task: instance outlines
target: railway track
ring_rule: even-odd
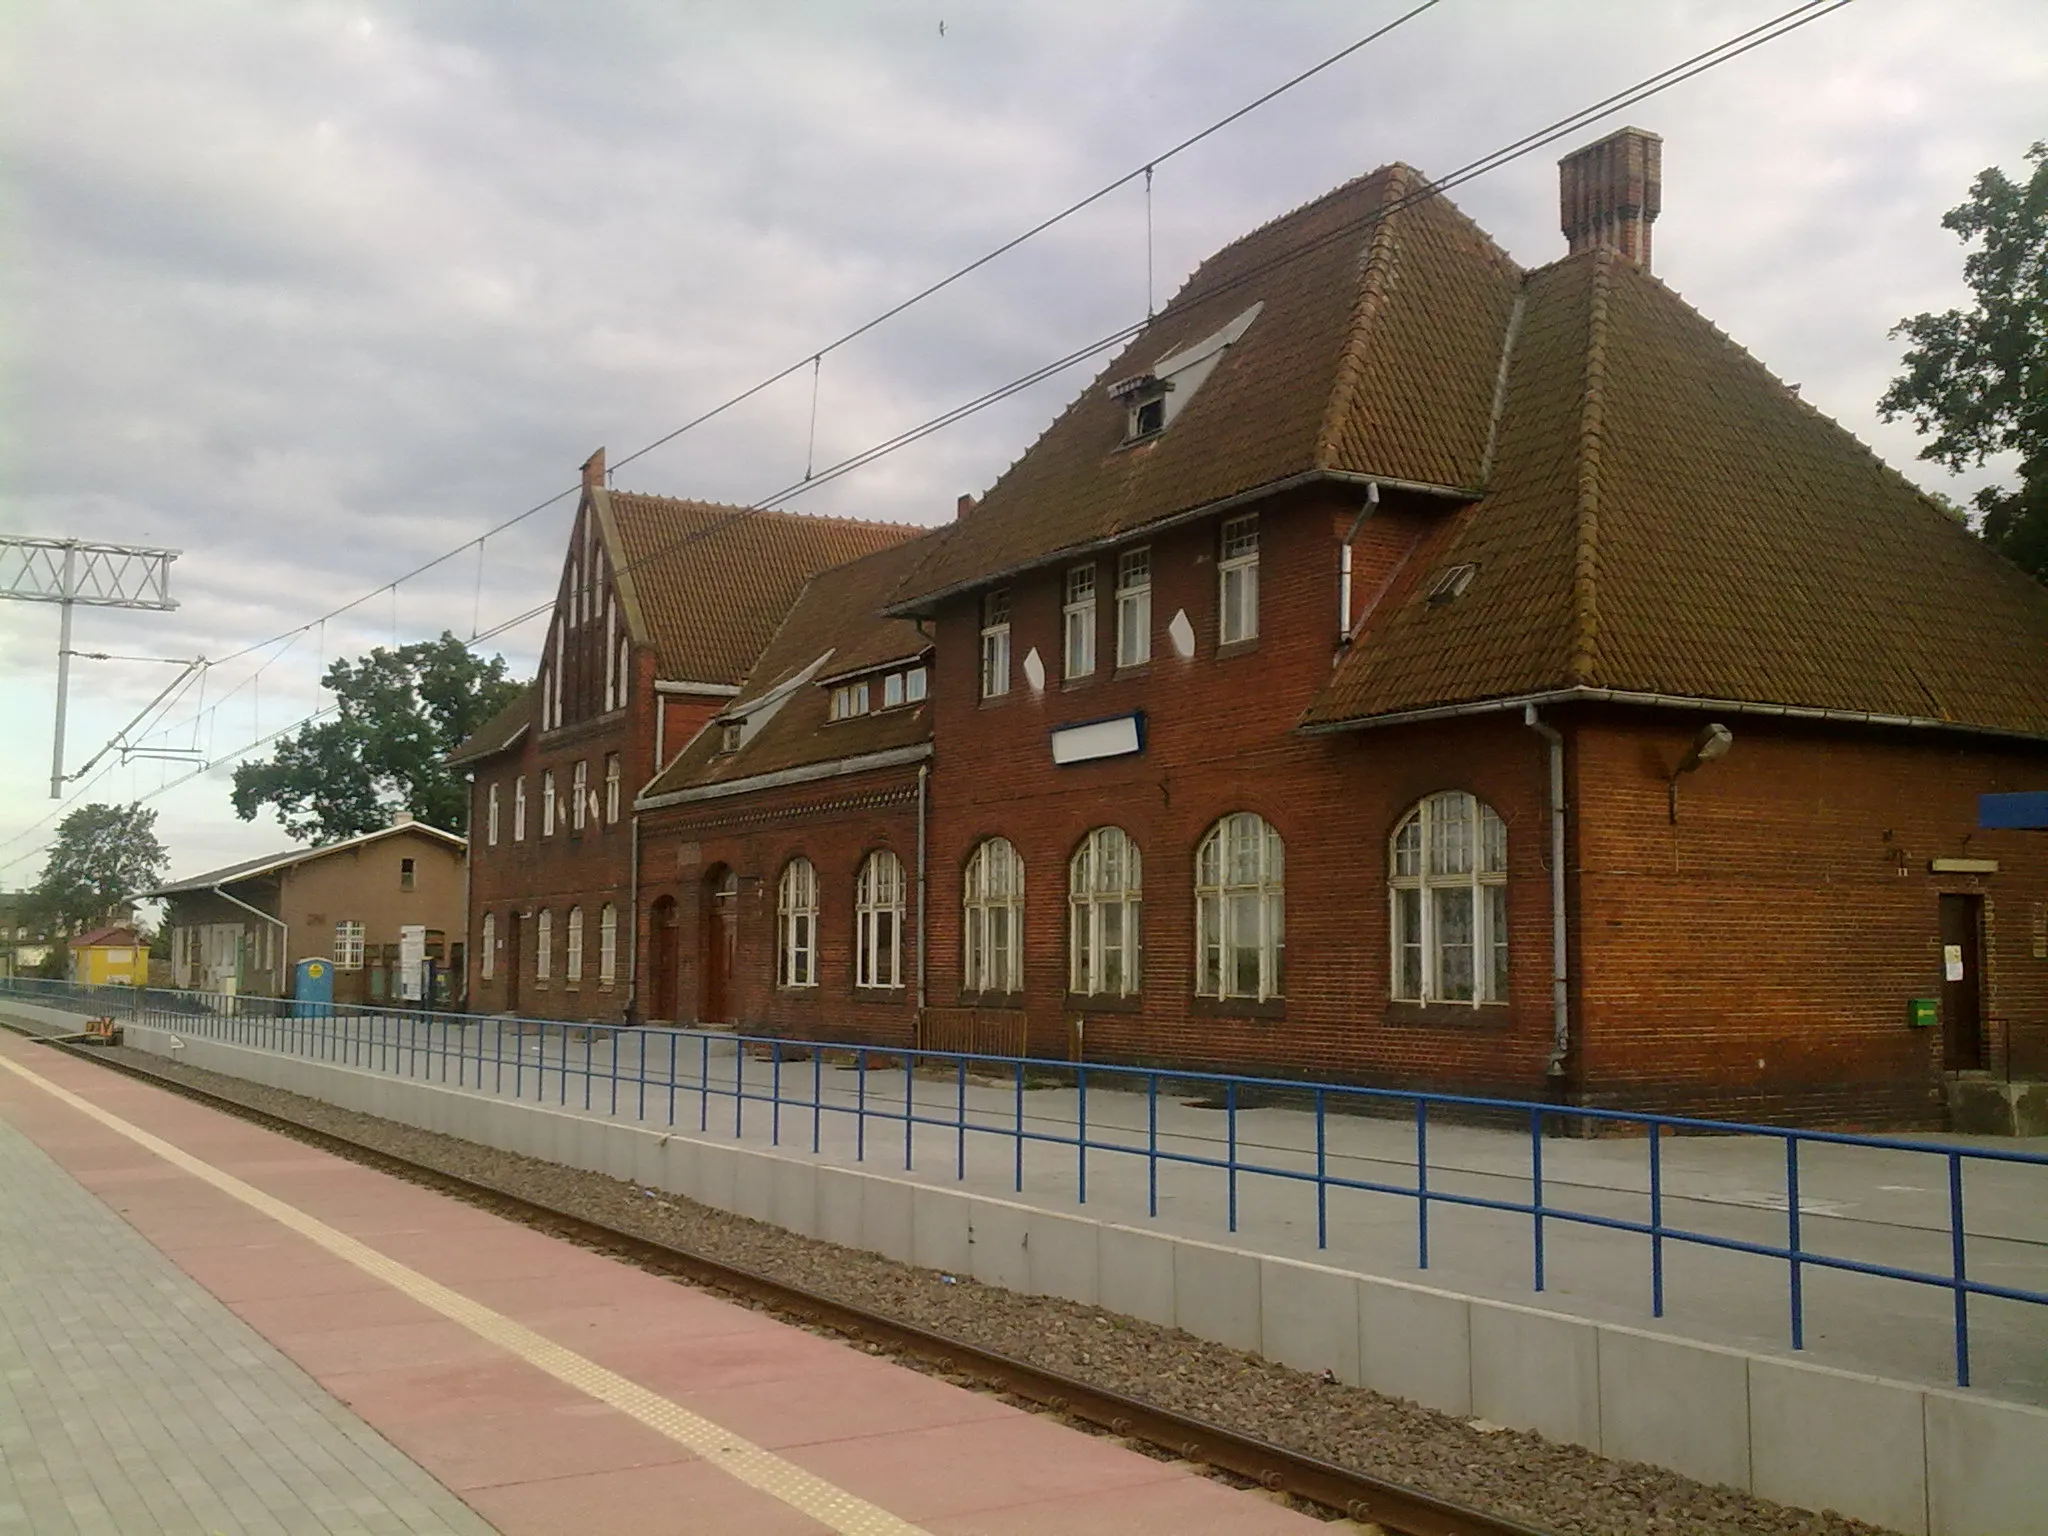
[[[694,1252],[633,1234],[479,1180],[456,1175],[157,1072],[125,1059],[0,1018],[0,1024],[25,1037],[343,1157],[447,1194],[568,1241],[761,1307],[774,1314],[931,1367],[1108,1433],[1401,1536],[1547,1536],[1539,1528],[1494,1516],[1325,1461],[996,1352],[989,1351],[850,1303]]]

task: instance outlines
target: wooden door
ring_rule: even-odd
[[[659,1021],[674,1022],[677,1017],[678,974],[680,957],[678,908],[674,897],[663,896],[653,905],[650,915],[650,1016]]]
[[[1944,1040],[1944,1067],[1951,1071],[1981,1070],[1985,1065],[1982,982],[1982,896],[1945,893],[1939,897],[1939,919],[1943,974],[1941,1011]]]
[[[514,910],[507,917],[503,966],[505,978],[505,1011],[516,1014],[520,1009],[522,966],[522,916]]]
[[[715,866],[704,879],[702,894],[703,926],[700,950],[700,1022],[716,1024],[732,1021],[732,988],[737,946],[737,874],[727,866]]]

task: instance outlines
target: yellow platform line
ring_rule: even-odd
[[[335,1255],[571,1387],[622,1412],[731,1475],[844,1536],[929,1536],[920,1528],[802,1468],[402,1264],[296,1208],[124,1120],[13,1061],[0,1056],[0,1065],[53,1097],[177,1167],[282,1224]]]

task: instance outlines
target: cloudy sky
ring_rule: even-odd
[[[150,797],[182,874],[281,844],[274,822],[238,823],[227,804],[231,754],[317,708],[323,663],[378,643],[491,628],[551,592],[568,498],[481,544],[479,535],[573,485],[577,464],[602,443],[615,463],[1403,12],[1414,0],[1092,0],[592,0],[368,0],[12,0],[0,21],[0,272],[0,531],[176,547],[175,614],[80,610],[76,647],[142,657],[228,657],[183,694],[156,740],[217,765],[166,791],[187,765],[142,759],[71,787],[81,801]],[[2035,0],[1862,0],[1626,113],[1666,139],[1658,273],[1810,399],[1929,487],[1964,492],[1872,408],[1899,360],[1889,329],[1902,315],[1963,302],[1959,245],[1937,222],[1987,164],[2019,171],[2027,144],[2048,134],[2048,7]],[[1787,9],[1789,0],[1445,0],[1156,172],[1150,277],[1162,300],[1209,250],[1352,176],[1397,159],[1439,176]],[[1147,298],[1146,201],[1135,183],[823,360],[812,449],[810,369],[620,470],[620,488],[746,503],[987,391],[1143,316]],[[933,523],[998,475],[1093,372],[1086,364],[790,504],[794,508]],[[59,805],[47,798],[57,612],[39,604],[0,603],[0,886],[32,882]],[[1527,265],[1557,257],[1555,158],[1621,123],[1617,117],[1457,189],[1454,199]],[[77,662],[66,769],[75,770],[177,670],[150,662]],[[539,622],[490,643],[530,670]],[[349,614],[263,647],[336,606],[375,593]],[[430,574],[388,586],[424,560],[461,550]]]

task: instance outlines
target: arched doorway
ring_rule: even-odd
[[[680,928],[677,902],[673,897],[664,895],[655,902],[650,913],[650,950],[651,1016],[659,1021],[674,1022],[678,1019],[677,1001],[680,948]]]
[[[700,998],[699,1021],[710,1025],[733,1020],[732,989],[737,947],[737,875],[729,866],[716,865],[705,875],[702,888],[702,935],[700,947]]]

